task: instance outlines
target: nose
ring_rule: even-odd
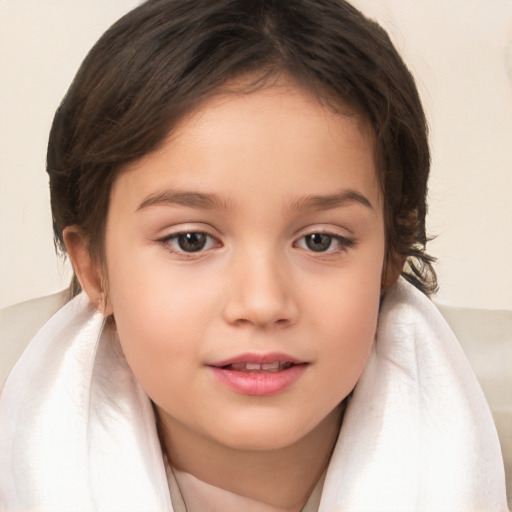
[[[289,267],[274,251],[268,251],[260,250],[240,255],[232,265],[229,271],[229,289],[223,311],[224,319],[230,324],[239,326],[246,325],[251,325],[262,328],[275,327],[282,327],[294,324],[298,317],[299,311]]]

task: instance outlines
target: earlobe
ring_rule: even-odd
[[[98,262],[94,260],[89,251],[89,240],[78,226],[67,226],[63,231],[63,238],[69,258],[70,258],[73,268],[82,288],[86,293],[91,301],[102,314],[107,316],[113,313],[107,293],[106,282],[103,270]]]

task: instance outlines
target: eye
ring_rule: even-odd
[[[333,237],[329,235],[322,233],[313,233],[315,234],[308,235],[304,237],[306,246],[311,250],[317,252],[323,252],[329,249],[333,241]]]
[[[163,243],[174,252],[185,253],[195,253],[213,248],[219,245],[219,242],[213,237],[207,233],[203,232],[190,232],[174,233],[160,241]]]
[[[354,245],[354,241],[339,235],[319,232],[309,234],[302,237],[297,241],[296,246],[302,249],[320,253],[329,252],[341,252]]]

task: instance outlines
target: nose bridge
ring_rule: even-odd
[[[252,245],[238,251],[232,262],[230,281],[231,281],[230,291],[225,308],[225,314],[228,321],[232,323],[247,323],[260,326],[266,326],[274,324],[283,325],[293,323],[296,319],[298,311],[291,284],[288,265],[286,265],[285,257],[276,246]]]

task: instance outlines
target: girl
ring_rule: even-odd
[[[424,294],[436,289],[435,277],[425,247],[425,200],[429,161],[425,119],[413,80],[384,31],[340,0],[152,0],[131,12],[108,30],[86,58],[55,117],[47,153],[56,241],[69,256],[76,274],[75,291],[84,290],[42,329],[11,374],[0,403],[1,425],[0,502],[4,510],[242,511],[506,510],[499,446],[488,408],[454,338]]]

